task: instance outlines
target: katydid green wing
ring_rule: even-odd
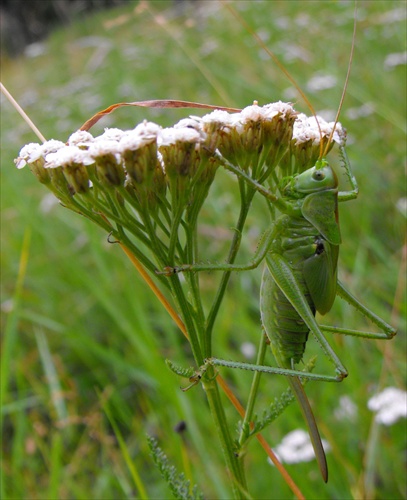
[[[334,245],[340,245],[341,239],[338,217],[337,194],[336,190],[326,190],[328,191],[317,192],[309,194],[304,199],[301,210],[304,217],[307,220],[318,230],[327,241]]]
[[[316,251],[314,255],[306,260],[303,267],[304,277],[316,309],[319,313],[324,314],[328,312],[331,308],[335,299],[337,282],[337,263],[339,250],[339,246],[341,239],[339,225],[337,218],[337,193],[330,190],[323,192],[310,194],[304,200],[302,208],[302,214],[308,221],[312,223],[322,236],[319,241],[316,241]]]

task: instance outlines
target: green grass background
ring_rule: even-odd
[[[2,446],[3,450],[1,498],[170,498],[170,493],[150,458],[145,433],[153,435],[176,466],[201,487],[207,498],[229,498],[231,490],[203,392],[199,386],[184,394],[178,388],[183,382],[165,368],[165,357],[187,365],[191,363],[188,345],[116,245],[107,244],[106,235],[84,219],[52,203],[52,197],[27,170],[17,171],[12,163],[22,145],[37,140],[9,104],[2,98],[1,128],[2,218]],[[399,329],[399,335],[389,343],[334,337],[330,341],[350,372],[343,384],[309,383],[307,390],[325,439],[329,440],[330,483],[323,485],[315,462],[286,466],[307,498],[405,498],[405,420],[388,427],[378,426],[366,405],[371,396],[388,385],[405,388],[405,216],[405,191],[406,65],[385,66],[388,55],[405,51],[405,2],[387,1],[359,2],[358,28],[353,66],[341,120],[348,130],[348,152],[361,189],[359,198],[340,207],[342,242],[339,277],[365,303]],[[3,56],[2,79],[47,138],[65,139],[95,112],[115,102],[160,98],[180,99],[243,107],[256,99],[262,104],[281,99],[295,101],[298,109],[310,113],[285,78],[245,29],[218,2],[163,2],[149,2],[156,15],[132,2],[123,8],[84,18],[53,33],[43,45],[43,54],[10,60]],[[284,63],[318,111],[336,112],[345,76],[351,44],[354,11],[352,2],[233,2],[234,6]],[[258,292],[261,269],[233,278],[216,326],[214,345],[218,357],[242,360],[241,343],[257,341],[260,330]],[[207,260],[222,259],[237,211],[233,179],[220,172],[204,210]],[[292,494],[255,441],[251,442],[245,457],[252,498],[292,498]],[[146,118],[167,126],[195,111],[152,110],[125,108],[104,119],[94,133],[109,125],[129,129]],[[291,430],[304,427],[298,408],[294,404],[263,435],[274,446]],[[249,220],[251,228],[242,249],[241,262],[248,261],[266,224],[264,205],[260,199]],[[338,300],[325,322],[353,328],[368,328],[363,319]],[[287,386],[283,377],[263,377],[258,412]],[[243,402],[247,397],[251,376],[244,372],[222,370]],[[313,75],[332,75],[338,80],[333,88],[315,91],[308,85]],[[356,405],[356,415],[339,417],[336,410],[346,396]],[[202,275],[202,285],[209,298],[214,291],[215,274]],[[21,256],[28,262],[23,283],[18,279]],[[232,429],[237,427],[238,417],[225,401]],[[123,438],[122,448],[107,414],[111,416]],[[183,419],[188,429],[181,435],[173,429]],[[319,353],[311,340],[306,353]],[[326,364],[320,355],[318,362],[322,371]],[[129,470],[128,452],[134,469]]]

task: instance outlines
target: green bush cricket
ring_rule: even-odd
[[[324,381],[342,381],[348,374],[346,369],[324,337],[323,332],[337,333],[372,339],[391,339],[396,334],[396,330],[379,317],[345,289],[337,278],[337,265],[341,239],[337,203],[357,198],[359,190],[345,150],[346,134],[340,130],[339,146],[341,158],[351,190],[338,193],[338,179],[325,157],[332,144],[349,78],[355,40],[355,30],[346,80],[336,118],[328,142],[324,147],[321,128],[314,110],[298,85],[274,55],[236,12],[231,11],[249,30],[295,86],[307,103],[315,118],[320,135],[320,155],[312,168],[302,169],[293,175],[272,181],[280,196],[274,194],[240,168],[226,160],[218,153],[218,158],[225,168],[244,180],[250,186],[261,193],[279,213],[262,239],[253,261],[246,265],[192,264],[165,269],[164,274],[205,271],[243,271],[253,269],[265,261],[260,294],[260,305],[261,321],[279,368],[235,362],[212,358],[206,361],[210,364],[287,375],[290,386],[298,401],[307,425],[323,480],[328,481],[328,471],[325,454],[314,416],[301,382],[301,378]],[[315,318],[316,311],[323,315],[331,310],[337,294],[383,331],[376,333],[319,325]],[[310,332],[315,336],[323,351],[335,368],[336,376],[301,372],[294,365],[302,361],[307,339]]]

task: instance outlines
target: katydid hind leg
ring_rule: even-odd
[[[323,447],[322,442],[314,415],[310,404],[300,380],[298,377],[288,377],[289,384],[298,402],[304,419],[307,425],[311,441],[318,464],[322,476],[324,481],[328,482],[328,469],[325,452]]]
[[[337,285],[337,293],[342,299],[350,304],[353,308],[359,312],[382,330],[382,332],[376,333],[371,332],[355,331],[343,329],[336,329],[338,333],[343,333],[349,335],[373,339],[392,339],[398,331],[377,315],[370,309],[364,305],[345,288],[342,283],[338,280]]]
[[[306,322],[301,320],[299,314],[295,309],[289,298],[285,298],[281,293],[284,287],[283,281],[290,282],[290,288],[296,290],[298,294],[296,301],[301,304],[300,308],[308,308],[313,318],[312,312],[305,296],[301,291],[301,287],[292,272],[286,273],[283,265],[276,265],[273,274],[267,266],[263,274],[261,294],[261,311],[263,327],[269,337],[272,350],[277,363],[280,367],[289,368],[301,359],[304,351],[309,329]],[[297,400],[308,429],[315,455],[324,481],[328,480],[328,473],[326,459],[316,421],[309,402],[301,383],[300,378],[296,377],[288,377],[289,384]],[[278,279],[280,272],[285,275],[285,279]],[[275,261],[273,255],[266,262]]]
[[[266,259],[268,269],[279,287],[317,340],[324,353],[334,366],[337,374],[337,380],[341,380],[347,376],[347,371],[346,369],[325,338],[318,324],[303,292],[294,274],[287,261],[280,254],[274,254]]]

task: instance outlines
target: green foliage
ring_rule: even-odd
[[[174,497],[174,498],[184,500],[184,499],[189,500],[199,499],[203,500],[204,496],[203,493],[199,492],[196,484],[191,488],[189,480],[186,480],[184,473],[178,473],[175,467],[170,465],[169,461],[163,450],[159,447],[157,442],[153,437],[149,436],[148,441],[152,456],[162,476],[169,486]]]
[[[178,365],[167,359],[166,364],[171,371],[180,376],[186,378],[190,379],[192,377],[197,374],[197,373],[194,368],[190,367],[186,368]]]
[[[132,498],[138,496],[122,449],[104,412],[101,397],[109,398],[109,409],[150,498],[166,498],[167,486],[159,482],[144,438],[146,431],[162,442],[178,470],[189,470],[187,477],[201,486],[207,498],[230,498],[230,484],[221,454],[208,437],[216,433],[199,386],[183,394],[179,389],[179,379],[165,367],[165,357],[187,367],[193,363],[186,342],[116,246],[108,244],[103,233],[87,221],[54,204],[33,176],[12,166],[22,144],[36,140],[8,104],[2,101],[1,128],[2,160],[2,376],[3,459],[0,497],[7,498]],[[369,397],[387,385],[405,386],[405,297],[403,251],[405,221],[403,217],[405,137],[405,67],[387,65],[386,58],[403,50],[405,26],[400,15],[404,2],[387,1],[359,2],[357,44],[348,93],[340,119],[349,132],[348,151],[362,193],[357,201],[341,206],[341,234],[340,278],[359,298],[401,331],[390,344],[335,337],[329,339],[348,369],[350,377],[341,384],[311,383],[306,387],[323,434],[332,447],[328,457],[331,478],[326,486],[320,481],[315,462],[286,466],[307,498],[405,498],[404,421],[386,427],[376,423],[366,404]],[[64,140],[92,114],[114,102],[161,98],[175,98],[242,107],[254,101],[299,100],[293,89],[244,28],[215,2],[185,4],[177,11],[170,2],[150,2],[163,16],[164,24],[133,4],[124,10],[112,10],[55,32],[44,45],[45,52],[36,57],[2,61],[2,79],[47,138]],[[353,8],[348,2],[265,2],[235,2],[249,23],[273,49],[306,92],[316,110],[336,110],[350,50]],[[258,291],[261,269],[233,277],[216,323],[214,355],[228,359],[242,359],[241,346],[259,332]],[[206,248],[201,260],[217,261],[233,235],[235,200],[229,175],[222,173],[217,187],[204,211]],[[253,441],[245,457],[250,490],[254,498],[270,497],[271,487],[275,498],[292,498],[290,491]],[[168,126],[189,112],[127,108],[105,118],[96,130],[109,126],[132,127],[146,118]],[[241,262],[249,261],[268,222],[260,198],[249,220],[249,243],[242,249]],[[291,430],[304,426],[298,410],[293,404],[264,436],[273,445]],[[258,409],[265,407],[288,386],[283,376],[262,376]],[[358,329],[365,324],[339,300],[324,322]],[[249,391],[251,378],[248,372],[220,369],[243,401]],[[315,73],[334,76],[334,87],[316,90],[311,80]],[[202,300],[209,302],[217,277],[215,273],[201,277],[206,289]],[[181,419],[188,423],[182,440],[172,429]],[[239,418],[228,405],[226,411],[233,433]],[[308,353],[319,354],[318,347],[309,342]],[[330,369],[319,355],[318,370]],[[19,263],[21,256],[28,262],[25,274]],[[309,115],[309,111],[301,101],[295,105]],[[23,243],[25,232],[31,233],[31,243]],[[350,400],[353,413],[345,411]]]
[[[289,405],[295,401],[295,398],[291,390],[292,389],[288,389],[285,391],[271,403],[267,409],[263,411],[261,419],[256,420],[253,428],[251,434],[254,435],[264,429],[278,417],[282,414]],[[315,357],[308,361],[305,370],[308,371],[312,371],[315,366],[316,359]],[[305,386],[307,382],[307,379],[303,380],[303,385]]]

